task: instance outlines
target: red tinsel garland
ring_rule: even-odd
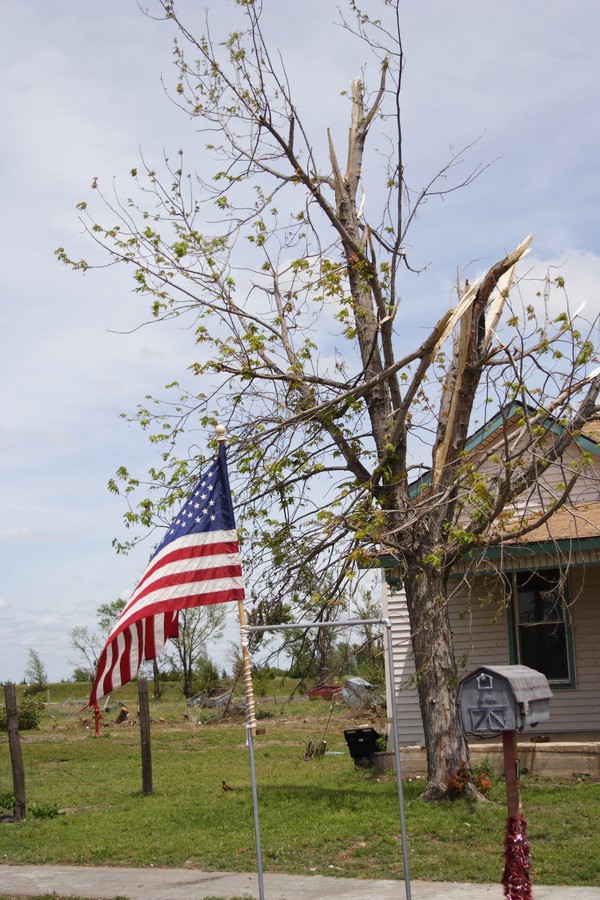
[[[530,873],[530,862],[529,855],[530,847],[526,834],[526,820],[520,816],[508,818],[507,822],[504,849],[505,866],[502,881],[505,896],[510,900],[532,900]]]

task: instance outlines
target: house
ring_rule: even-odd
[[[510,521],[504,524],[499,545],[480,552],[475,573],[469,572],[471,559],[466,558],[454,569],[449,582],[449,608],[459,675],[486,664],[524,664],[546,674],[553,693],[549,721],[544,723],[544,734],[600,732],[600,426],[595,422],[570,441],[562,465],[556,464],[547,469],[531,493],[517,500],[512,513],[519,525],[529,521],[532,530],[519,540],[510,540]],[[384,613],[392,622],[394,638],[394,683],[397,700],[400,746],[423,743],[423,732],[416,689],[405,597],[393,559],[382,560],[386,577],[383,602]],[[515,436],[520,406],[516,403],[507,417],[506,411],[479,431],[469,442],[469,452],[493,457],[495,446],[505,439],[507,430]],[[566,504],[544,521],[542,517],[550,499],[560,495],[569,472],[584,460],[584,468]],[[555,421],[546,420],[547,441],[559,440],[565,431]]]

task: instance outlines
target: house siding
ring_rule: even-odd
[[[544,733],[552,733],[600,730],[600,691],[598,677],[600,670],[600,604],[597,599],[600,593],[600,566],[586,564],[582,558],[580,564],[572,567],[569,574],[569,590],[576,684],[575,688],[554,690],[550,708],[550,720],[543,725]],[[451,579],[449,607],[456,658],[460,675],[486,664],[506,664],[510,663],[507,619],[502,606],[502,596],[499,579],[488,576],[477,576],[468,586],[457,578]],[[388,615],[392,624],[395,678],[394,683],[398,713],[399,746],[423,743],[423,732],[416,688],[409,683],[414,672],[405,596],[403,592],[387,592]],[[528,560],[527,568],[557,565],[556,558]]]
[[[576,689],[554,691],[550,708],[551,716],[548,725],[544,724],[544,730],[551,731],[569,730],[576,731],[600,730],[600,689],[599,685],[600,659],[599,639],[600,635],[600,604],[598,600],[600,589],[600,568],[596,566],[571,569],[569,585],[575,665]]]
[[[564,452],[561,462],[554,463],[543,473],[532,487],[517,497],[514,502],[514,508],[529,514],[546,509],[561,496],[564,486],[571,478],[574,468],[581,465],[583,451],[573,442]],[[600,456],[595,454],[588,465],[584,465],[578,479],[569,494],[569,504],[600,500]],[[497,463],[489,458],[481,464],[481,473],[493,477],[497,472]],[[503,458],[504,452],[504,438],[500,438],[496,444],[487,448],[487,453]],[[547,451],[560,439],[557,435],[549,435]],[[526,448],[529,439],[526,435],[522,440]],[[529,455],[525,449],[524,460],[528,459]]]
[[[505,612],[503,608],[503,596],[498,579],[479,577],[473,581],[470,591],[464,582],[452,590],[453,578],[450,583],[451,591],[449,610],[453,636],[455,657],[459,668],[459,676],[479,666],[489,664],[504,665],[509,663],[508,637]]]
[[[404,591],[391,591],[384,585],[383,590],[388,594],[383,605],[384,611],[387,605],[387,616],[391,622],[394,669],[393,683],[396,699],[398,722],[398,746],[422,745],[424,737],[417,690],[412,684],[411,677],[416,673],[412,653],[409,622]]]

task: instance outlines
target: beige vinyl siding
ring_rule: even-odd
[[[464,582],[457,583],[457,579],[450,579],[450,604],[449,608],[453,635],[455,655],[459,669],[459,677],[482,665],[504,665],[509,663],[509,655],[506,619],[499,579],[495,578],[478,577],[474,579],[470,587]]]
[[[554,689],[550,709],[550,720],[543,725],[544,733],[600,730],[600,566],[572,566],[569,577],[576,687],[572,689]],[[506,614],[500,614],[496,619],[494,614],[500,607],[500,591],[491,591],[483,578],[476,578],[473,583],[470,595],[464,587],[456,590],[451,602],[450,612],[454,637],[455,655],[459,664],[464,664],[463,674],[481,665],[510,663]],[[544,563],[537,557],[535,566],[531,562],[527,568],[535,568]]]
[[[600,730],[600,565],[588,564],[582,557],[580,565],[573,565],[570,570],[569,585],[576,685],[575,689],[554,689],[550,709],[550,720],[544,723],[543,733],[555,733]],[[502,593],[499,580],[490,577],[480,576],[472,580],[471,589],[457,578],[450,580],[450,612],[459,677],[480,666],[510,663],[507,620],[502,605]],[[404,592],[388,595],[388,615],[392,623],[396,697],[398,712],[400,746],[423,743],[423,733],[416,688],[407,686],[414,672]],[[528,568],[557,564],[557,560],[537,558],[529,562]]]
[[[561,462],[554,463],[543,473],[533,487],[516,498],[515,508],[532,512],[548,507],[549,502],[560,498],[565,483],[570,480],[574,467],[581,463],[582,450],[576,445],[572,444],[566,450]],[[569,495],[569,503],[600,500],[600,456],[593,454],[589,466],[584,466],[578,479]],[[497,463],[489,458],[481,464],[481,472],[493,477],[497,472]],[[487,447],[486,452],[493,455],[494,449],[501,458],[504,452],[502,439],[493,447]],[[558,435],[549,434],[548,449],[559,439]],[[525,462],[530,456],[526,449],[524,455]],[[527,445],[527,437],[523,442]]]
[[[394,687],[396,698],[398,721],[398,738],[399,746],[422,744],[424,737],[416,687],[411,685],[410,680],[415,671],[410,638],[410,631],[404,591],[394,592],[387,589],[387,615],[392,625],[392,640],[394,663]]]
[[[600,566],[583,566],[571,569],[569,583],[576,681],[576,689],[555,690],[550,706],[551,718],[543,730],[552,731],[579,731],[600,730]]]

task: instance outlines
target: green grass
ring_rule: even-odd
[[[256,865],[249,763],[243,719],[217,724],[196,724],[196,713],[173,697],[152,705],[153,795],[142,794],[139,729],[131,726],[113,727],[114,714],[107,715],[100,739],[94,737],[92,720],[53,710],[37,732],[22,733],[28,803],[58,804],[66,814],[53,819],[28,816],[24,822],[0,825],[0,861],[10,864],[67,864],[192,867],[209,870],[253,871]],[[267,733],[254,740],[264,871],[353,877],[400,878],[403,874],[395,777],[354,769],[342,731],[357,724],[345,711],[335,709],[326,734],[328,755],[304,760],[306,741],[322,739],[330,703],[299,701],[287,705],[265,699],[260,704],[274,715],[263,722]],[[412,879],[498,883],[502,874],[502,846],[506,813],[503,782],[495,782],[490,803],[450,802],[429,805],[417,799],[424,782],[412,781],[404,786]],[[587,782],[558,783],[526,777],[522,780],[524,813],[529,821],[533,883],[600,885],[600,784]],[[0,796],[12,788],[6,734],[0,736]],[[124,697],[130,709],[136,711],[135,687]],[[237,789],[223,793],[223,778]]]

